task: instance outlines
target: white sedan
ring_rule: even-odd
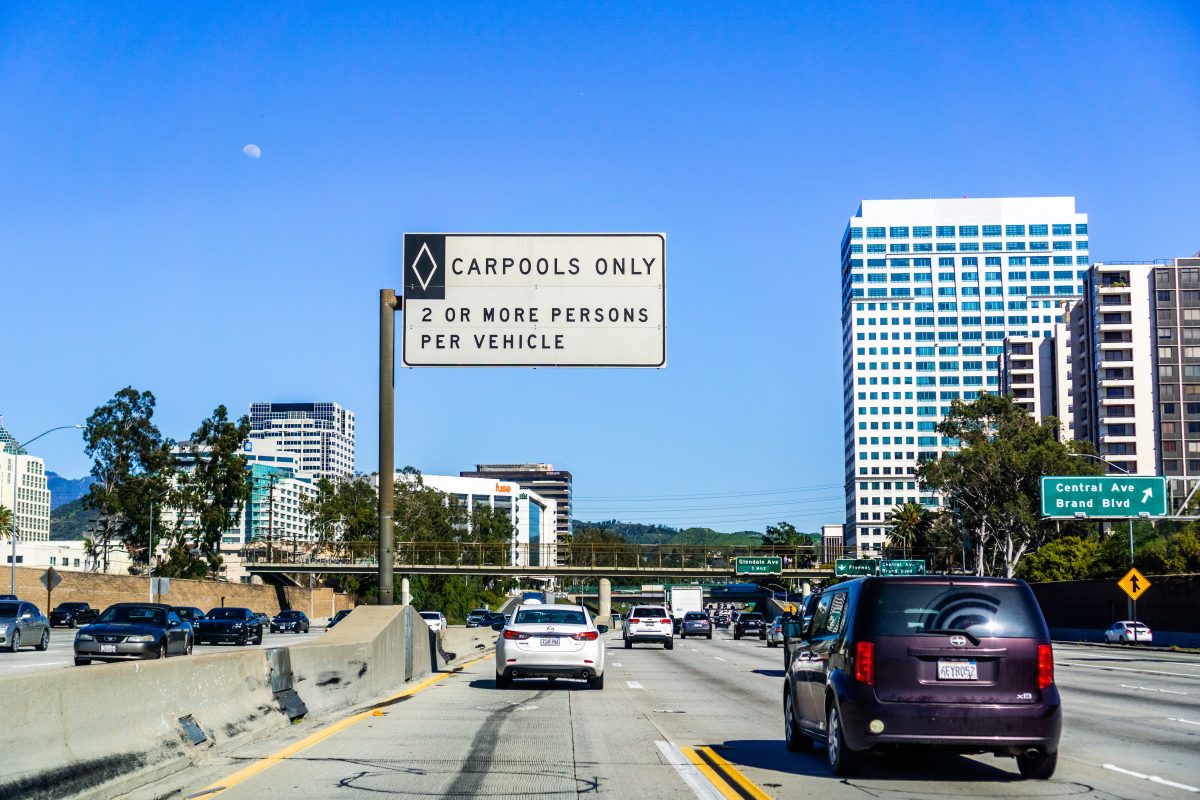
[[[1106,643],[1135,643],[1148,645],[1152,643],[1152,631],[1143,623],[1131,621],[1119,621],[1114,623],[1104,633],[1104,639]]]
[[[604,689],[605,646],[600,634],[607,632],[607,626],[596,626],[587,609],[581,606],[563,605],[523,604],[517,608],[497,639],[496,648],[496,688],[509,688],[515,678],[568,678],[586,680],[591,689]]]
[[[427,612],[420,612],[421,617],[433,632],[438,632],[443,631],[446,627],[447,621],[444,615],[440,612],[425,611]]]

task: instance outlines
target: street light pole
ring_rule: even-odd
[[[15,569],[17,561],[16,545],[17,539],[17,494],[18,490],[17,477],[20,456],[19,451],[23,449],[28,445],[48,434],[59,430],[70,429],[82,429],[86,426],[79,424],[55,427],[43,432],[22,444],[18,444],[13,453],[12,515],[12,520],[10,533],[11,545],[10,567],[11,583],[11,594],[16,595],[15,574]]]

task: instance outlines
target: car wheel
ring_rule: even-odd
[[[673,650],[674,640],[669,638],[665,641],[664,646],[666,650]]]
[[[507,689],[512,687],[512,678],[507,675],[497,673],[495,682],[498,689]]]
[[[244,632],[242,632],[236,641],[236,646],[246,646],[249,642],[248,635]]]
[[[681,633],[679,638],[682,640],[684,640],[687,638],[686,635]]]
[[[1127,644],[1128,640],[1126,636],[1123,633],[1119,638],[1119,642],[1123,644]]]
[[[768,640],[767,643],[768,648],[773,648],[777,646],[775,642],[771,640]]]
[[[712,634],[713,633],[709,632],[706,637],[709,640],[713,639],[712,638]]]
[[[740,640],[741,636],[738,632],[734,631],[734,639],[736,640]]]
[[[75,658],[74,661],[75,666],[86,666],[91,664],[91,660],[86,658]]]
[[[1030,779],[1046,780],[1052,777],[1055,771],[1057,762],[1057,753],[1040,753],[1032,758],[1019,754],[1016,759],[1018,768],[1023,778]]]
[[[76,628],[76,621],[73,619],[69,622],[68,627],[73,629]]]
[[[624,645],[625,649],[631,649],[632,647],[632,641],[628,639],[624,639]]]
[[[194,640],[190,637],[185,638],[185,644],[184,655],[192,655],[194,650]]]
[[[587,681],[589,689],[603,690],[604,686],[604,675],[603,674],[590,678]]]
[[[10,639],[9,652],[16,652],[21,645],[21,638],[19,630],[14,630]]]
[[[827,754],[830,768],[834,775],[841,777],[856,775],[860,770],[862,765],[862,753],[850,750],[845,741],[840,714],[835,703],[831,703],[828,711],[827,726]]]
[[[802,732],[796,716],[790,687],[785,686],[784,693],[784,717],[786,746],[789,751],[798,753],[811,751],[813,747],[813,740]]]
[[[39,651],[45,651],[48,649],[49,639],[49,628],[44,628],[39,644],[35,647]]]
[[[262,629],[260,628],[256,637],[254,640],[254,645],[261,645],[263,641],[263,637],[264,635]]]
[[[155,658],[160,659],[166,659],[168,656],[168,649],[167,642],[164,640],[159,644]]]

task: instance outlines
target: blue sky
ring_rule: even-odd
[[[843,463],[838,244],[861,198],[1074,195],[1090,218],[1091,252],[1097,260],[1165,258],[1200,250],[1200,7],[1194,3],[670,4],[290,4],[280,11],[236,4],[4,3],[0,12],[0,412],[18,438],[81,420],[125,384],[155,391],[163,432],[182,439],[220,402],[243,413],[254,400],[333,399],[358,412],[358,466],[369,472],[376,457],[377,290],[399,284],[403,231],[650,231],[668,234],[668,363],[667,370],[406,370],[397,377],[397,463],[450,475],[477,462],[549,461],[576,474],[577,516],[754,530],[784,518],[807,530],[842,518]],[[34,445],[50,469],[74,478],[90,468],[76,434],[62,431]],[[260,160],[242,155],[248,142],[261,147]]]

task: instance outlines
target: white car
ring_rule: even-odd
[[[623,628],[624,647],[629,650],[635,642],[649,642],[663,645],[665,649],[673,649],[673,621],[665,606],[636,606],[631,611]]]
[[[420,616],[426,623],[432,631],[437,632],[443,631],[447,625],[447,621],[445,617],[441,612],[430,611],[420,612]]]
[[[1152,644],[1152,631],[1143,623],[1131,621],[1117,621],[1104,632],[1104,639],[1106,643],[1129,643]]]
[[[521,604],[515,611],[510,622],[506,624],[496,642],[496,686],[501,689],[511,687],[513,680],[521,678],[569,678],[587,680],[589,688],[604,689],[605,648],[601,634],[607,632],[607,626],[596,626],[586,608],[574,605]]]

